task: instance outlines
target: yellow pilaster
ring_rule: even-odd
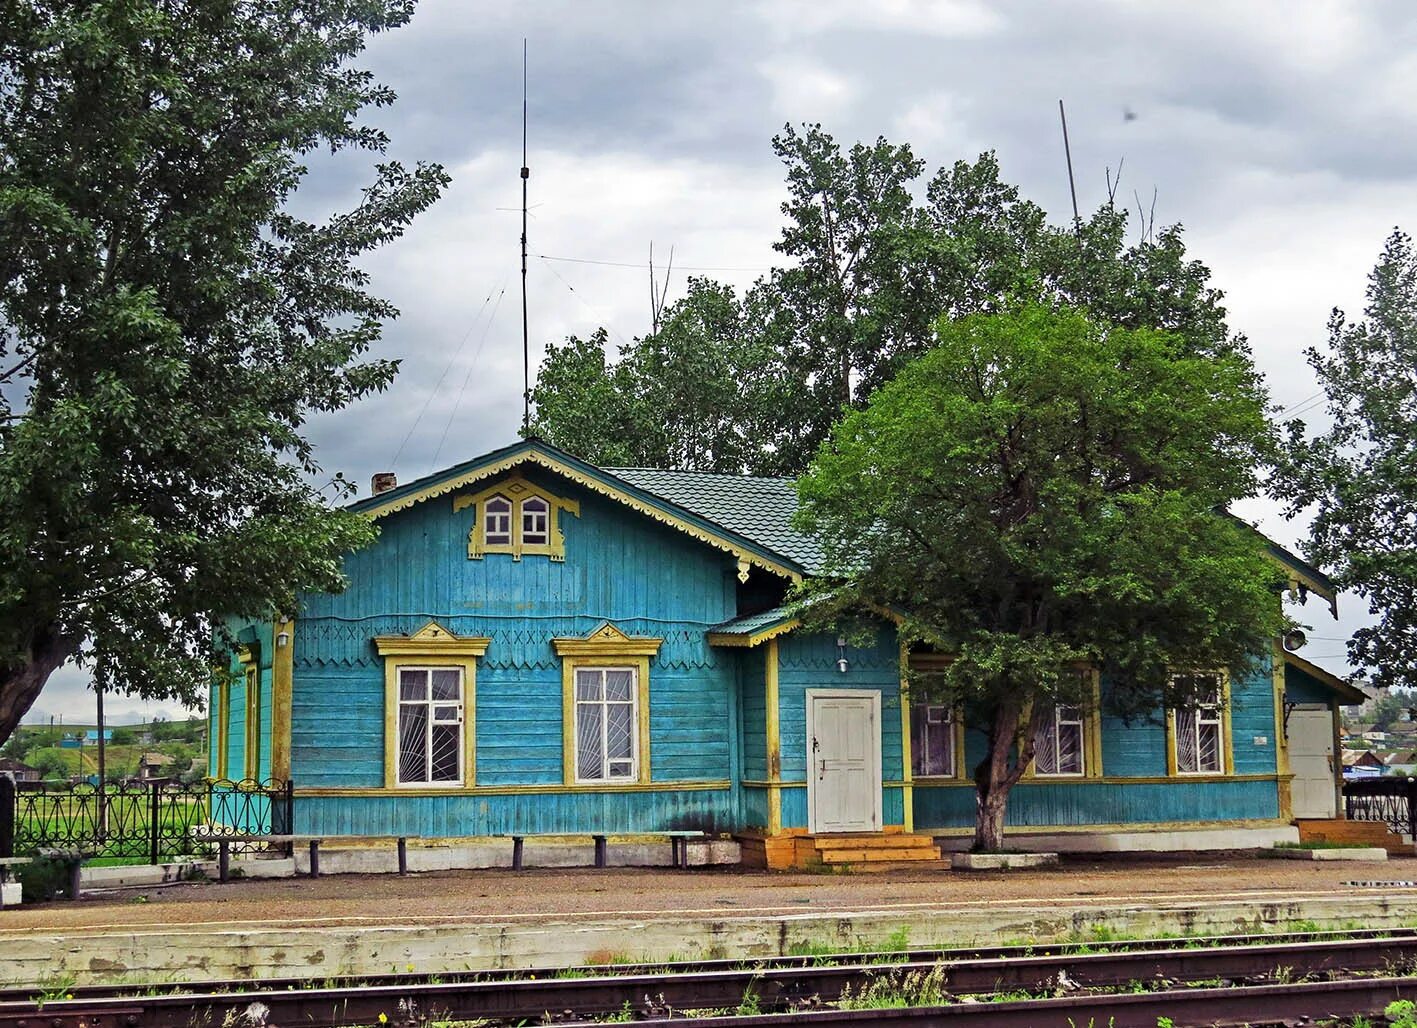
[[[898,661],[899,679],[899,697],[901,724],[903,823],[905,832],[913,832],[913,768],[911,714],[911,705],[909,693],[908,670],[909,655],[907,646],[902,643],[899,649]]]
[[[782,829],[781,790],[781,764],[779,690],[779,645],[776,639],[768,640],[765,661],[766,745],[768,766],[769,834],[779,834]]]
[[[295,637],[295,618],[276,618],[273,628],[272,694],[271,713],[271,778],[279,782],[289,781],[291,775],[291,712],[293,688],[293,652]]]
[[[1292,773],[1290,765],[1284,714],[1284,707],[1286,687],[1286,663],[1281,643],[1277,639],[1273,645],[1273,667],[1272,671],[1273,689],[1275,761],[1276,767],[1279,814],[1282,820],[1292,820],[1292,793],[1291,789]]]

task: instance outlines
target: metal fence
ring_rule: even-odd
[[[79,852],[88,858],[117,858],[160,863],[184,856],[210,854],[218,837],[291,834],[294,791],[290,782],[207,780],[186,784],[168,781],[117,783],[102,785],[17,782],[0,774],[0,858],[51,849]],[[234,844],[233,851],[263,848],[261,843],[243,842]]]
[[[1343,782],[1343,790],[1346,817],[1351,820],[1378,821],[1385,822],[1392,831],[1417,838],[1417,780],[1405,777],[1376,777]]]

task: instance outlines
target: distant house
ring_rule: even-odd
[[[0,758],[0,775],[6,775],[18,782],[25,782],[40,781],[42,776],[39,770],[13,758]]]
[[[169,778],[172,774],[172,766],[175,762],[173,757],[161,753],[149,752],[141,756],[138,767],[137,778],[141,781],[151,781]]]

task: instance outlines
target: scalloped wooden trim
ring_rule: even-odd
[[[536,449],[532,448],[509,456],[499,461],[380,505],[363,513],[372,520],[406,509],[424,500],[448,494],[475,482],[497,475],[525,463],[533,463],[551,470],[596,493],[616,500],[656,521],[677,529],[690,536],[736,557],[740,563],[739,575],[743,575],[742,564],[753,565],[796,582],[802,581],[802,574],[782,564],[759,556],[710,531],[700,528],[658,507],[583,473]]]

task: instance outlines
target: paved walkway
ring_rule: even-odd
[[[186,932],[265,926],[358,926],[534,923],[541,920],[580,921],[771,917],[857,911],[928,912],[1023,908],[1164,907],[1231,900],[1256,902],[1349,897],[1362,904],[1391,894],[1417,900],[1417,858],[1380,863],[1306,862],[1251,857],[1245,858],[1067,860],[1056,869],[974,874],[942,871],[846,875],[620,868],[444,871],[408,875],[331,875],[320,878],[234,880],[226,884],[196,883],[88,894],[80,903],[60,902],[0,911],[0,934],[35,932],[72,934],[75,929],[140,930],[172,925]],[[1380,887],[1350,885],[1354,882],[1384,882]]]

